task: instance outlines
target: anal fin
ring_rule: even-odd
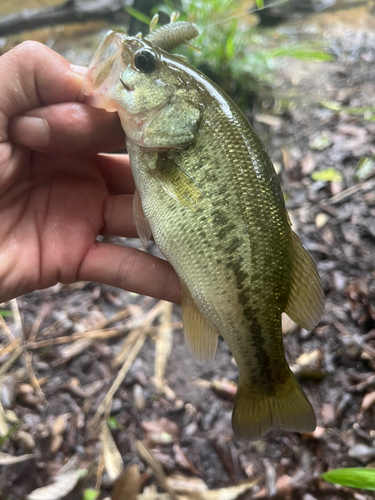
[[[182,282],[181,286],[182,294],[182,299],[181,303],[182,309],[183,326],[186,345],[189,351],[196,360],[203,361],[213,360],[217,347],[218,333],[207,321],[202,314],[193,300],[187,287]]]
[[[319,321],[324,312],[324,294],[316,266],[309,254],[303,247],[297,235],[292,230],[292,248],[291,257],[292,261],[291,282],[288,301],[284,312],[295,322],[307,330],[313,329]]]

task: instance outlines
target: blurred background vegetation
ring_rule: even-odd
[[[277,11],[262,8],[263,1],[213,0],[166,0],[153,6],[146,12],[149,6],[135,2],[142,10],[132,7],[127,9],[133,18],[129,28],[130,34],[140,30],[146,35],[152,15],[159,13],[161,25],[168,22],[172,12],[180,12],[179,20],[193,22],[200,28],[200,36],[192,42],[197,49],[185,45],[174,51],[186,56],[191,64],[202,71],[220,86],[240,107],[244,111],[252,107],[254,96],[261,90],[272,87],[273,79],[273,70],[280,62],[280,58],[285,56],[314,61],[326,61],[332,58],[325,48],[323,42],[315,41],[292,41],[288,35],[275,31],[274,26],[289,15],[292,4],[301,15],[309,9],[314,10],[311,2],[300,2],[302,6],[287,0],[272,3],[277,5]],[[272,15],[263,14],[267,12]]]

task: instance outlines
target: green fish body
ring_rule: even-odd
[[[323,313],[323,293],[315,265],[291,228],[279,182],[272,164],[259,139],[242,113],[223,91],[201,73],[178,57],[167,52],[190,36],[193,29],[171,42],[168,26],[179,34],[178,26],[188,23],[174,23],[163,28],[165,33],[151,32],[149,41],[121,34],[121,72],[113,75],[113,61],[104,72],[97,87],[107,80],[104,98],[118,111],[126,135],[133,175],[139,193],[135,197],[135,219],[140,234],[144,239],[152,234],[156,243],[176,271],[181,281],[183,326],[187,347],[196,359],[203,361],[213,359],[219,334],[225,339],[239,367],[240,375],[232,421],[235,436],[257,439],[273,428],[302,432],[314,430],[316,423],[314,411],[286,362],[282,340],[281,313],[285,312],[297,323],[307,329],[313,329]]]

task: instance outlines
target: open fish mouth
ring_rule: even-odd
[[[122,79],[121,76],[119,78],[122,84],[127,91],[133,91],[134,89],[135,88],[131,88],[127,85],[126,84]]]

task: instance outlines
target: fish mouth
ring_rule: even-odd
[[[127,91],[132,91],[135,90],[131,88],[127,85],[125,83],[122,79],[121,76],[119,77],[120,81]]]

